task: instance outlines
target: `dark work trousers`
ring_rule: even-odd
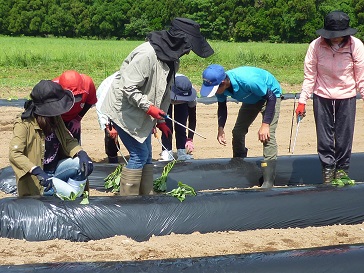
[[[105,148],[105,152],[108,156],[109,157],[117,157],[118,153],[118,149],[117,144],[120,148],[120,146],[117,138],[115,143],[115,139],[111,138],[106,129],[106,127],[104,130],[105,134],[104,138]]]
[[[320,161],[323,167],[335,167],[338,169],[342,169],[347,170],[349,167],[352,148],[356,109],[356,99],[355,97],[347,99],[326,99],[313,94],[313,102],[314,116],[316,125],[317,141],[317,149]]]
[[[266,101],[259,101],[254,104],[242,104],[237,117],[235,125],[232,131],[232,135],[233,157],[246,157],[245,137],[248,132],[249,128],[260,112],[262,115],[262,120],[265,113],[266,105]],[[278,152],[275,134],[276,128],[277,128],[280,111],[281,97],[276,99],[275,111],[273,119],[270,125],[270,140],[263,144],[263,156],[265,160],[273,160],[277,159],[277,154]]]
[[[180,104],[174,104],[176,105],[171,104],[169,107],[168,111],[168,115],[175,120],[180,123],[184,125],[188,124],[187,123],[188,113],[188,103],[184,103]],[[185,149],[185,145],[187,137],[186,134],[186,129],[181,126],[177,124],[173,124],[172,120],[166,119],[166,124],[175,135],[177,149]],[[172,137],[171,135],[168,139],[163,133],[162,136],[162,143],[168,150],[172,150]]]

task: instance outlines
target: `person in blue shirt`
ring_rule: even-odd
[[[220,144],[226,145],[226,141],[224,129],[227,118],[227,97],[231,97],[242,103],[232,133],[232,137],[233,157],[242,158],[246,158],[248,149],[245,146],[245,137],[249,128],[260,112],[262,115],[262,123],[258,132],[258,139],[263,145],[263,155],[264,159],[261,164],[263,175],[263,182],[261,186],[264,188],[271,188],[274,184],[277,154],[277,146],[275,133],[278,123],[282,91],[279,83],[273,75],[267,71],[261,68],[246,66],[239,67],[225,72],[224,68],[220,65],[216,64],[212,64],[205,69],[202,76],[203,82],[200,92],[201,96],[211,97],[216,96],[218,103],[218,132],[217,139]]]

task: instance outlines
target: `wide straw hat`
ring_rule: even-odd
[[[67,112],[73,107],[74,103],[74,96],[72,92],[68,90],[64,90],[61,85],[50,80],[42,80],[37,84],[35,85],[30,95],[32,102],[34,105],[34,113],[38,115],[47,117],[58,116],[63,114]]]
[[[345,13],[341,11],[335,11],[328,13],[324,20],[324,28],[322,28],[316,31],[316,33],[324,38],[329,39],[330,39],[347,36],[349,35],[353,35],[358,32],[357,31],[356,29],[349,27],[350,20],[349,16]]]

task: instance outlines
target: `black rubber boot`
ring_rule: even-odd
[[[323,178],[323,182],[324,184],[328,184],[332,182],[335,177],[335,167],[333,166],[324,166],[322,170]]]
[[[276,160],[264,160],[263,162],[262,160],[261,166],[263,174],[263,181],[264,181],[261,187],[262,188],[272,188],[274,185],[276,170]]]

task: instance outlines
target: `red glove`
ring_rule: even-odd
[[[156,119],[160,120],[164,119],[165,115],[166,117],[167,115],[164,111],[153,105],[151,105],[146,113]]]
[[[117,130],[113,127],[109,125],[106,125],[106,129],[107,133],[110,137],[110,138],[115,139],[117,139],[118,135]]]
[[[305,104],[301,103],[298,103],[298,105],[296,109],[296,114],[297,118],[299,116],[301,116],[301,118],[305,117],[306,113],[305,108]]]
[[[161,122],[163,123],[158,123],[156,126],[160,129],[167,138],[170,136],[168,135],[172,135],[172,133],[170,129],[166,124],[165,122]]]

